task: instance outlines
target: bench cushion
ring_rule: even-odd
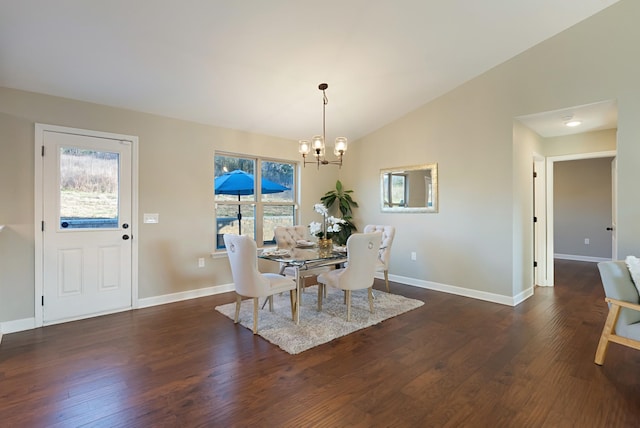
[[[634,284],[639,294],[640,294],[640,259],[634,256],[627,256],[625,261],[630,274]]]

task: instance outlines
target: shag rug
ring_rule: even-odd
[[[317,286],[307,287],[301,296],[301,312],[299,326],[292,321],[288,292],[274,296],[274,311],[269,313],[268,304],[258,312],[258,335],[291,354],[296,354],[359,330],[379,323],[383,321],[422,306],[424,302],[374,289],[374,314],[370,313],[367,290],[352,291],[351,301],[351,322],[346,322],[346,309],[342,290],[327,287],[328,296],[323,299],[322,313],[317,311]],[[251,331],[253,327],[253,299],[242,300],[239,319],[239,323]],[[233,320],[235,314],[235,303],[218,306],[214,309]]]

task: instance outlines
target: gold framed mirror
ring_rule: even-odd
[[[381,212],[434,213],[438,212],[438,184],[437,163],[380,169]]]

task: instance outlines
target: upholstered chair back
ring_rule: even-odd
[[[352,290],[369,288],[373,285],[381,238],[381,232],[375,232],[373,233],[355,233],[349,236],[347,243],[347,253],[348,263],[346,268],[331,272],[330,273],[336,272],[335,276],[329,275],[328,285],[345,290]]]
[[[257,334],[259,297],[269,297],[269,309],[273,312],[273,295],[288,291],[290,292],[291,313],[294,320],[296,313],[296,283],[289,278],[273,273],[259,273],[257,265],[257,246],[254,240],[246,236],[230,234],[224,234],[223,238],[225,243],[230,264],[236,292],[236,305],[234,322],[238,324],[242,297],[250,297],[253,301],[253,333]]]
[[[279,249],[291,249],[296,247],[297,241],[302,240],[307,240],[308,231],[306,226],[296,225],[298,226],[279,226],[274,229],[274,233],[276,244]]]
[[[381,247],[379,255],[380,262],[384,265],[384,270],[388,270],[390,261],[391,249],[395,234],[395,227],[388,225],[375,225],[369,224],[364,227],[363,232],[365,233],[378,232],[382,233]]]
[[[239,294],[246,297],[265,297],[271,295],[270,282],[258,271],[257,262],[257,246],[254,240],[246,236],[226,234],[223,236],[226,247],[236,291]]]
[[[298,226],[279,226],[274,229],[275,240],[278,248],[281,249],[290,250],[296,247],[298,241],[308,241],[308,230],[306,226],[296,225]],[[310,277],[314,277],[320,273],[328,271],[330,268],[326,266],[307,269],[297,272],[301,278]],[[296,277],[296,268],[282,264],[281,265],[280,273],[287,276],[292,277]]]
[[[322,305],[323,295],[327,285],[332,287],[341,289],[345,291],[345,302],[347,309],[347,321],[351,320],[351,294],[353,290],[367,289],[369,301],[370,312],[374,313],[373,296],[372,288],[374,281],[378,258],[378,253],[382,237],[380,232],[375,232],[371,233],[357,233],[350,235],[347,241],[347,254],[348,262],[346,267],[323,273],[318,276],[318,311],[322,311]]]

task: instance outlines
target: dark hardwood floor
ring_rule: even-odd
[[[230,293],[5,335],[0,346],[0,427],[74,427],[78,426],[139,427],[256,426],[391,427],[640,427],[640,352],[612,343],[604,367],[593,364],[597,343],[607,312],[597,268],[593,263],[556,261],[556,288],[536,288],[535,295],[515,308],[392,283],[390,291],[426,301],[423,307],[293,357],[213,310],[216,305],[234,301]],[[385,285],[377,280],[376,289]]]

